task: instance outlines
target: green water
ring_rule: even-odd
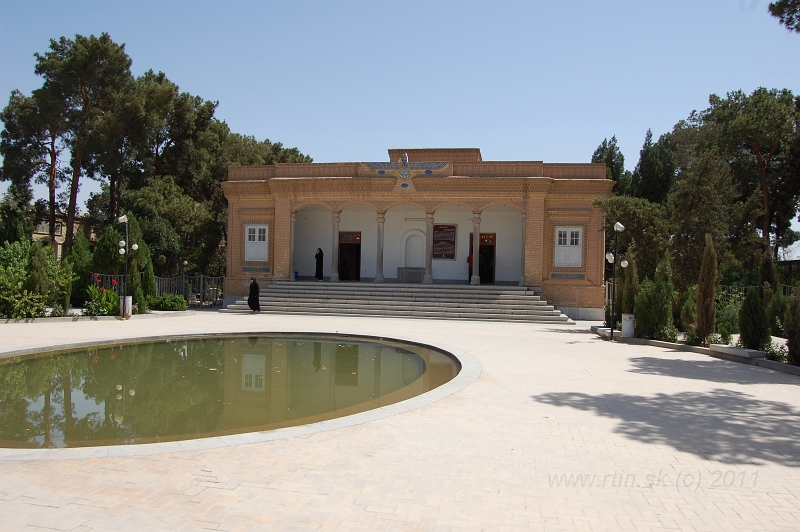
[[[344,416],[390,404],[424,393],[452,379],[458,372],[458,364],[442,352],[394,341],[325,336],[309,337],[259,335],[175,339],[165,342],[99,346],[78,352],[48,354],[0,361],[0,447],[73,447],[170,441],[274,429]]]

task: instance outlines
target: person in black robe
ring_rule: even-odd
[[[260,312],[260,303],[259,301],[260,289],[255,277],[251,277],[251,282],[249,288],[248,307],[255,313]]]
[[[319,281],[323,281],[323,252],[321,248],[317,248],[315,256],[316,266],[315,274],[315,278]]]

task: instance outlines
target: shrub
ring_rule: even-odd
[[[784,327],[787,340],[788,354],[788,362],[794,365],[800,366],[800,296],[796,295],[792,295],[789,299],[789,305],[784,320]]]
[[[117,315],[120,313],[119,296],[116,292],[94,286],[90,286],[87,290],[89,298],[86,302],[83,313],[86,316],[94,316]]]
[[[703,342],[704,339],[701,334],[698,328],[692,326],[688,326],[686,333],[685,344],[693,346],[700,346]]]
[[[673,324],[669,324],[662,327],[655,335],[655,339],[668,342],[677,343],[678,337],[678,330]]]
[[[672,325],[672,308],[671,304],[672,288],[670,277],[670,269],[669,256],[667,253],[656,269],[655,280],[644,279],[635,298],[635,308],[637,331],[637,335],[655,338],[658,333],[664,326]]]
[[[684,303],[682,306],[680,315],[682,327],[688,331],[688,327],[696,325],[697,321],[697,297],[698,289],[697,285],[692,285],[686,291]]]
[[[744,300],[740,310],[738,320],[740,332],[740,340],[743,346],[749,349],[761,349],[770,339],[769,330],[766,317],[762,303],[761,298],[756,290],[750,290]]]
[[[709,346],[712,344],[726,344],[728,343],[724,342],[721,335],[716,333],[712,333],[706,337],[706,345]]]
[[[788,300],[783,294],[781,289],[771,296],[771,298],[765,310],[768,325],[772,335],[777,336],[784,337],[785,335],[783,324],[786,313],[788,309]]]
[[[765,357],[766,359],[781,362],[786,362],[788,357],[788,352],[786,346],[782,343],[778,343],[768,342],[764,345]]]
[[[732,338],[732,327],[730,323],[724,322],[726,323],[721,323],[718,327],[719,334],[721,338],[721,343],[726,345],[730,345]]]
[[[741,301],[735,298],[723,298],[718,303],[717,318],[718,330],[721,323],[722,324],[727,324],[730,328],[730,333],[738,333],[738,317],[741,306]]]
[[[42,295],[29,292],[28,290],[24,290],[20,293],[12,294],[11,298],[12,308],[9,317],[15,319],[35,318],[44,316],[45,303]]]
[[[151,296],[147,297],[150,308],[154,310],[167,311],[184,311],[188,308],[186,302],[183,296],[176,294],[165,294],[161,296]]]

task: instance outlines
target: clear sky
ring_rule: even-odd
[[[125,43],[135,76],[149,69],[163,72],[183,90],[219,103],[217,117],[227,122],[233,131],[297,147],[318,162],[387,160],[387,147],[479,147],[485,160],[543,160],[547,162],[586,162],[603,139],[616,135],[630,171],[636,165],[647,128],[657,137],[693,111],[707,108],[709,94],[758,88],[786,88],[800,94],[800,34],[792,34],[767,13],[767,0],[696,0],[402,1],[179,1],[78,1],[0,0],[0,104],[5,105],[13,88],[28,93],[42,83],[34,73],[34,52],[46,52],[50,38],[109,33],[115,42]]]

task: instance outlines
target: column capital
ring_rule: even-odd
[[[378,212],[377,214],[377,218],[376,218],[378,223],[385,223],[385,212]]]
[[[434,213],[426,213],[426,223],[433,223],[434,221]]]
[[[341,212],[339,211],[335,211],[333,212],[332,213],[332,220],[335,222],[339,222],[340,220],[340,216]]]
[[[481,222],[481,213],[479,212],[477,213],[473,213],[473,217],[472,220],[473,224],[480,224]]]

